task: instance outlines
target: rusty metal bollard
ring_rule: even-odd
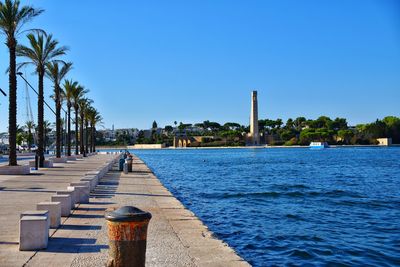
[[[146,242],[147,238],[147,230],[149,222],[152,216],[149,212],[146,212],[134,207],[128,206],[124,206],[116,210],[106,211],[105,217],[108,225],[109,247],[109,259],[107,263],[107,267],[126,267],[130,266],[135,267],[145,267]]]

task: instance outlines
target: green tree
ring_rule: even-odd
[[[85,158],[86,156],[86,151],[85,147],[87,146],[87,143],[85,143],[85,138],[84,134],[85,130],[84,131],[85,123],[85,117],[86,109],[88,109],[93,101],[85,97],[81,97],[78,101],[79,109],[79,119],[80,125],[79,130],[80,144],[80,154],[82,154]]]
[[[16,144],[17,132],[17,89],[16,66],[16,48],[18,44],[17,37],[19,35],[23,32],[23,27],[34,18],[44,11],[40,9],[36,9],[31,6],[21,6],[19,0],[5,0],[4,2],[0,1],[0,30],[6,37],[6,42],[9,52],[9,69],[8,73],[9,77],[9,123],[8,127],[9,133],[9,166],[17,166]]]
[[[72,97],[73,101],[73,105],[75,113],[75,154],[78,155],[79,153],[79,127],[79,115],[80,101],[83,97],[84,99],[85,94],[89,92],[89,91],[82,86],[80,85],[75,86],[77,87],[73,87]]]
[[[61,63],[61,67],[59,62],[54,61],[46,64],[46,76],[53,82],[54,90],[54,96],[56,115],[56,157],[59,158],[61,157],[61,131],[62,127],[61,120],[62,95],[60,86],[61,82],[67,74],[72,68],[72,63]]]
[[[43,133],[44,125],[44,77],[47,64],[53,61],[59,61],[58,57],[63,56],[68,49],[64,46],[60,46],[57,40],[53,39],[51,34],[48,35],[44,33],[37,33],[36,35],[32,34],[27,35],[30,46],[17,45],[17,55],[19,56],[26,57],[29,61],[18,64],[22,67],[22,66],[31,64],[35,66],[35,70],[38,75],[38,145],[39,167],[44,167],[44,131]]]
[[[27,140],[28,150],[31,151],[31,147],[33,143],[33,138],[34,140],[33,136],[32,131],[33,130],[35,129],[35,125],[33,121],[27,121],[25,125],[25,127],[27,131],[27,138],[26,138]]]
[[[337,135],[343,140],[345,144],[349,144],[350,143],[350,139],[354,137],[354,132],[350,130],[346,129],[347,130],[339,130]]]

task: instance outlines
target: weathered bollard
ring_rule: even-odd
[[[128,165],[128,172],[132,172],[133,168],[132,169],[133,165],[132,167],[133,163],[133,159],[132,156],[128,156],[128,159],[127,157],[126,161]]]
[[[152,216],[149,212],[146,212],[134,207],[128,206],[124,206],[118,209],[110,211],[106,211],[105,217],[108,225],[109,247],[109,259],[107,263],[107,267],[130,267],[128,266],[137,267],[145,266],[146,243],[147,237],[147,230],[149,222]]]

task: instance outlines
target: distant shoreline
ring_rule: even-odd
[[[136,148],[133,150],[186,150],[209,149],[264,149],[287,148],[295,148],[302,149],[309,148],[309,146],[301,146],[298,145],[294,146],[230,146],[208,147],[180,147],[174,148],[176,147],[156,148]],[[390,146],[372,145],[332,145],[328,148],[358,148],[356,147],[363,148],[374,147],[379,148],[396,147],[400,147],[400,144],[394,144]],[[95,150],[105,150],[109,149],[116,150],[124,150],[128,149],[127,146],[98,146]]]

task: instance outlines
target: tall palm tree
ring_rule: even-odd
[[[17,36],[21,33],[24,26],[35,17],[42,13],[43,10],[34,8],[30,6],[20,6],[20,0],[5,0],[4,3],[0,0],[0,30],[6,37],[6,44],[9,50],[9,110],[9,166],[17,166],[16,146],[17,126],[17,90],[16,67],[16,58]]]
[[[100,114],[97,109],[93,108],[91,108],[89,112],[89,119],[91,131],[91,147],[90,151],[93,152],[95,152],[96,148],[96,126],[102,122],[102,118]]]
[[[18,45],[16,51],[18,56],[26,57],[29,61],[20,63],[20,67],[31,64],[35,66],[37,75],[38,73],[38,130],[39,128],[38,137],[39,168],[44,166],[44,134],[43,130],[44,128],[43,124],[44,120],[44,86],[43,82],[47,64],[52,61],[63,62],[57,58],[63,55],[68,49],[64,46],[59,46],[59,42],[53,38],[51,34],[48,35],[44,33],[39,32],[36,34],[28,34],[27,37],[30,43],[30,47]]]
[[[84,157],[86,157],[86,151],[85,146],[88,144],[84,142],[86,140],[84,132],[85,116],[86,111],[89,107],[90,105],[93,101],[87,98],[84,97],[79,100],[79,104],[80,122],[80,153],[83,154]]]
[[[90,151],[89,144],[89,136],[91,139],[91,136],[89,132],[89,120],[90,114],[92,111],[93,108],[90,104],[85,110],[84,116],[85,126],[85,150],[86,154],[93,151]]]
[[[89,92],[89,91],[82,86],[78,85],[73,92],[73,103],[75,114],[75,154],[79,154],[79,147],[78,140],[79,136],[78,133],[79,113],[79,109],[80,105],[79,101],[83,98],[85,94]]]
[[[63,79],[72,68],[72,63],[62,63],[61,67],[58,61],[53,61],[46,64],[46,76],[53,82],[54,86],[54,96],[56,112],[56,157],[59,158],[61,157],[61,137],[62,139],[61,132],[62,127],[61,120],[61,113],[62,101],[60,84]]]
[[[62,93],[63,93],[63,97],[66,101],[67,107],[67,129],[68,127],[67,134],[67,156],[71,156],[71,109],[73,105],[74,95],[75,91],[78,86],[78,82],[70,80],[65,80],[63,86],[64,89]]]

